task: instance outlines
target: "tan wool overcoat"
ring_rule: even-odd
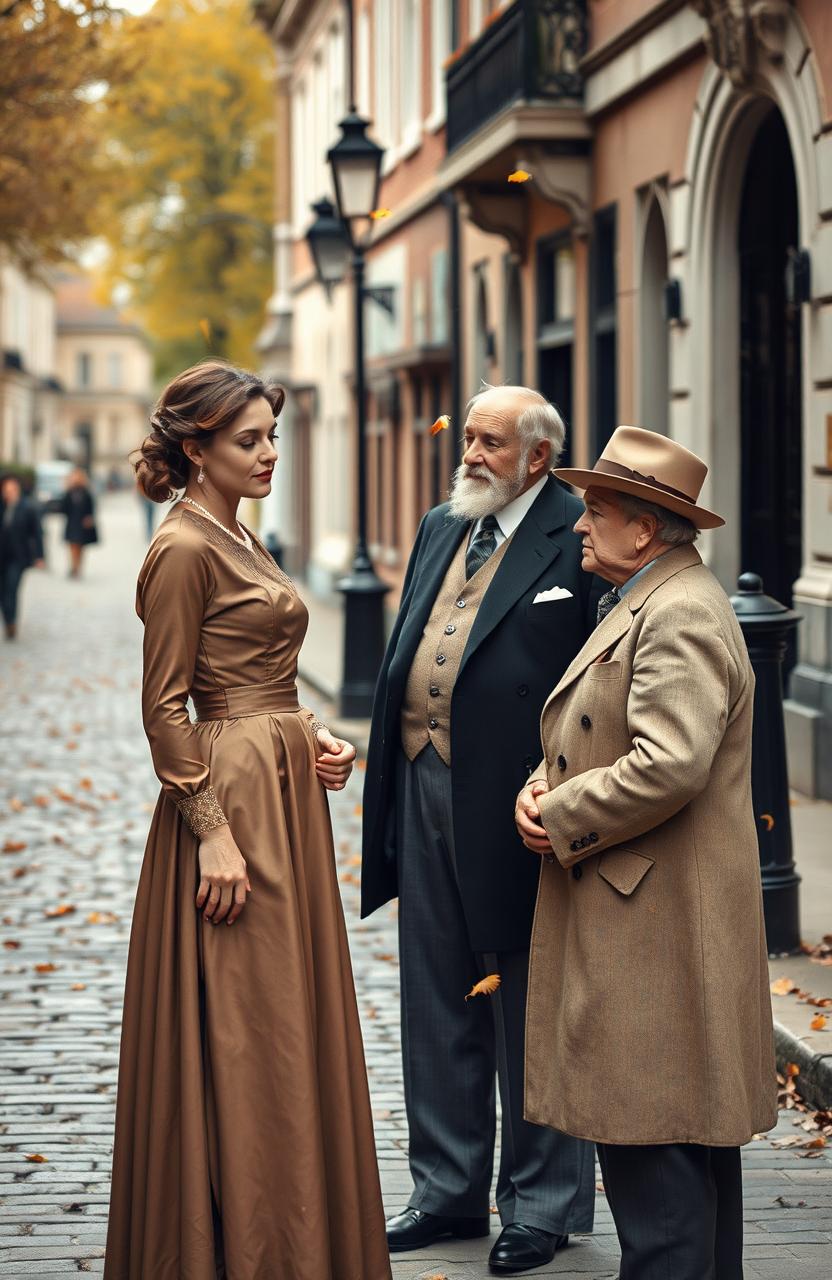
[[[551,789],[537,801],[557,859],[543,864],[532,940],[527,1016],[525,1118],[580,1137],[610,1144],[695,1143],[718,1146],[738,1146],[776,1123],[775,1065],[758,853],[750,780],[754,679],[743,638],[727,597],[694,548],[686,545],[663,554],[604,619],[571,664],[545,705],[540,724],[545,758],[537,773]]]

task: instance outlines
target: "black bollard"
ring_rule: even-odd
[[[799,902],[799,876],[796,871],[793,855],[783,709],[783,662],[788,644],[802,616],[763,593],[762,579],[755,573],[744,573],[738,579],[738,594],[730,598],[743,633],[756,679],[752,741],[752,793],[758,837],[768,953],[772,956],[792,954],[800,950]]]

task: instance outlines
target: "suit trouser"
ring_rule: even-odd
[[[720,1148],[688,1144],[624,1146],[597,1145],[606,1192],[623,1252],[619,1280],[742,1280],[742,1253],[743,1243],[741,1162],[739,1148]]]
[[[497,1187],[497,1204],[503,1224],[517,1222],[558,1233],[592,1230],[594,1207],[594,1151],[592,1145],[523,1120],[523,1082],[528,950],[481,954],[471,951],[456,874],[451,809],[451,772],[430,744],[411,764],[401,752],[397,778],[397,827],[403,1059],[411,1173],[415,1184],[409,1206],[434,1214],[478,1217],[488,1215],[496,1129],[495,1075],[499,1075],[502,1110],[501,1158]],[[474,983],[488,973],[500,973],[503,982],[497,995],[464,1000]]]
[[[18,593],[25,566],[21,562],[14,560],[0,562],[0,611],[7,626],[15,625],[17,617],[17,607]]]

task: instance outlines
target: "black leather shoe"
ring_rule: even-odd
[[[391,1252],[415,1250],[429,1245],[441,1238],[448,1236],[461,1239],[470,1239],[488,1236],[490,1229],[490,1219],[440,1216],[430,1214],[408,1207],[403,1212],[387,1221],[386,1226],[388,1248]]]
[[[525,1271],[549,1263],[553,1258],[557,1249],[567,1246],[569,1237],[548,1232],[539,1228],[513,1223],[504,1227],[489,1256],[489,1264],[491,1271],[502,1274]]]

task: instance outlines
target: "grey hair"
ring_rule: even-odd
[[[628,493],[617,491],[615,495],[618,503],[631,520],[647,515],[654,517],[657,522],[657,535],[664,544],[675,547],[694,543],[700,533],[695,525],[685,517],[664,507],[647,501]]]
[[[557,409],[538,392],[530,388],[512,385],[495,386],[483,382],[481,391],[471,398],[466,407],[466,417],[473,407],[488,393],[495,390],[502,390],[525,393],[532,401],[529,406],[521,411],[516,420],[516,429],[527,453],[540,441],[545,440],[550,444],[549,468],[555,467],[559,462],[565,442],[565,425]]]

